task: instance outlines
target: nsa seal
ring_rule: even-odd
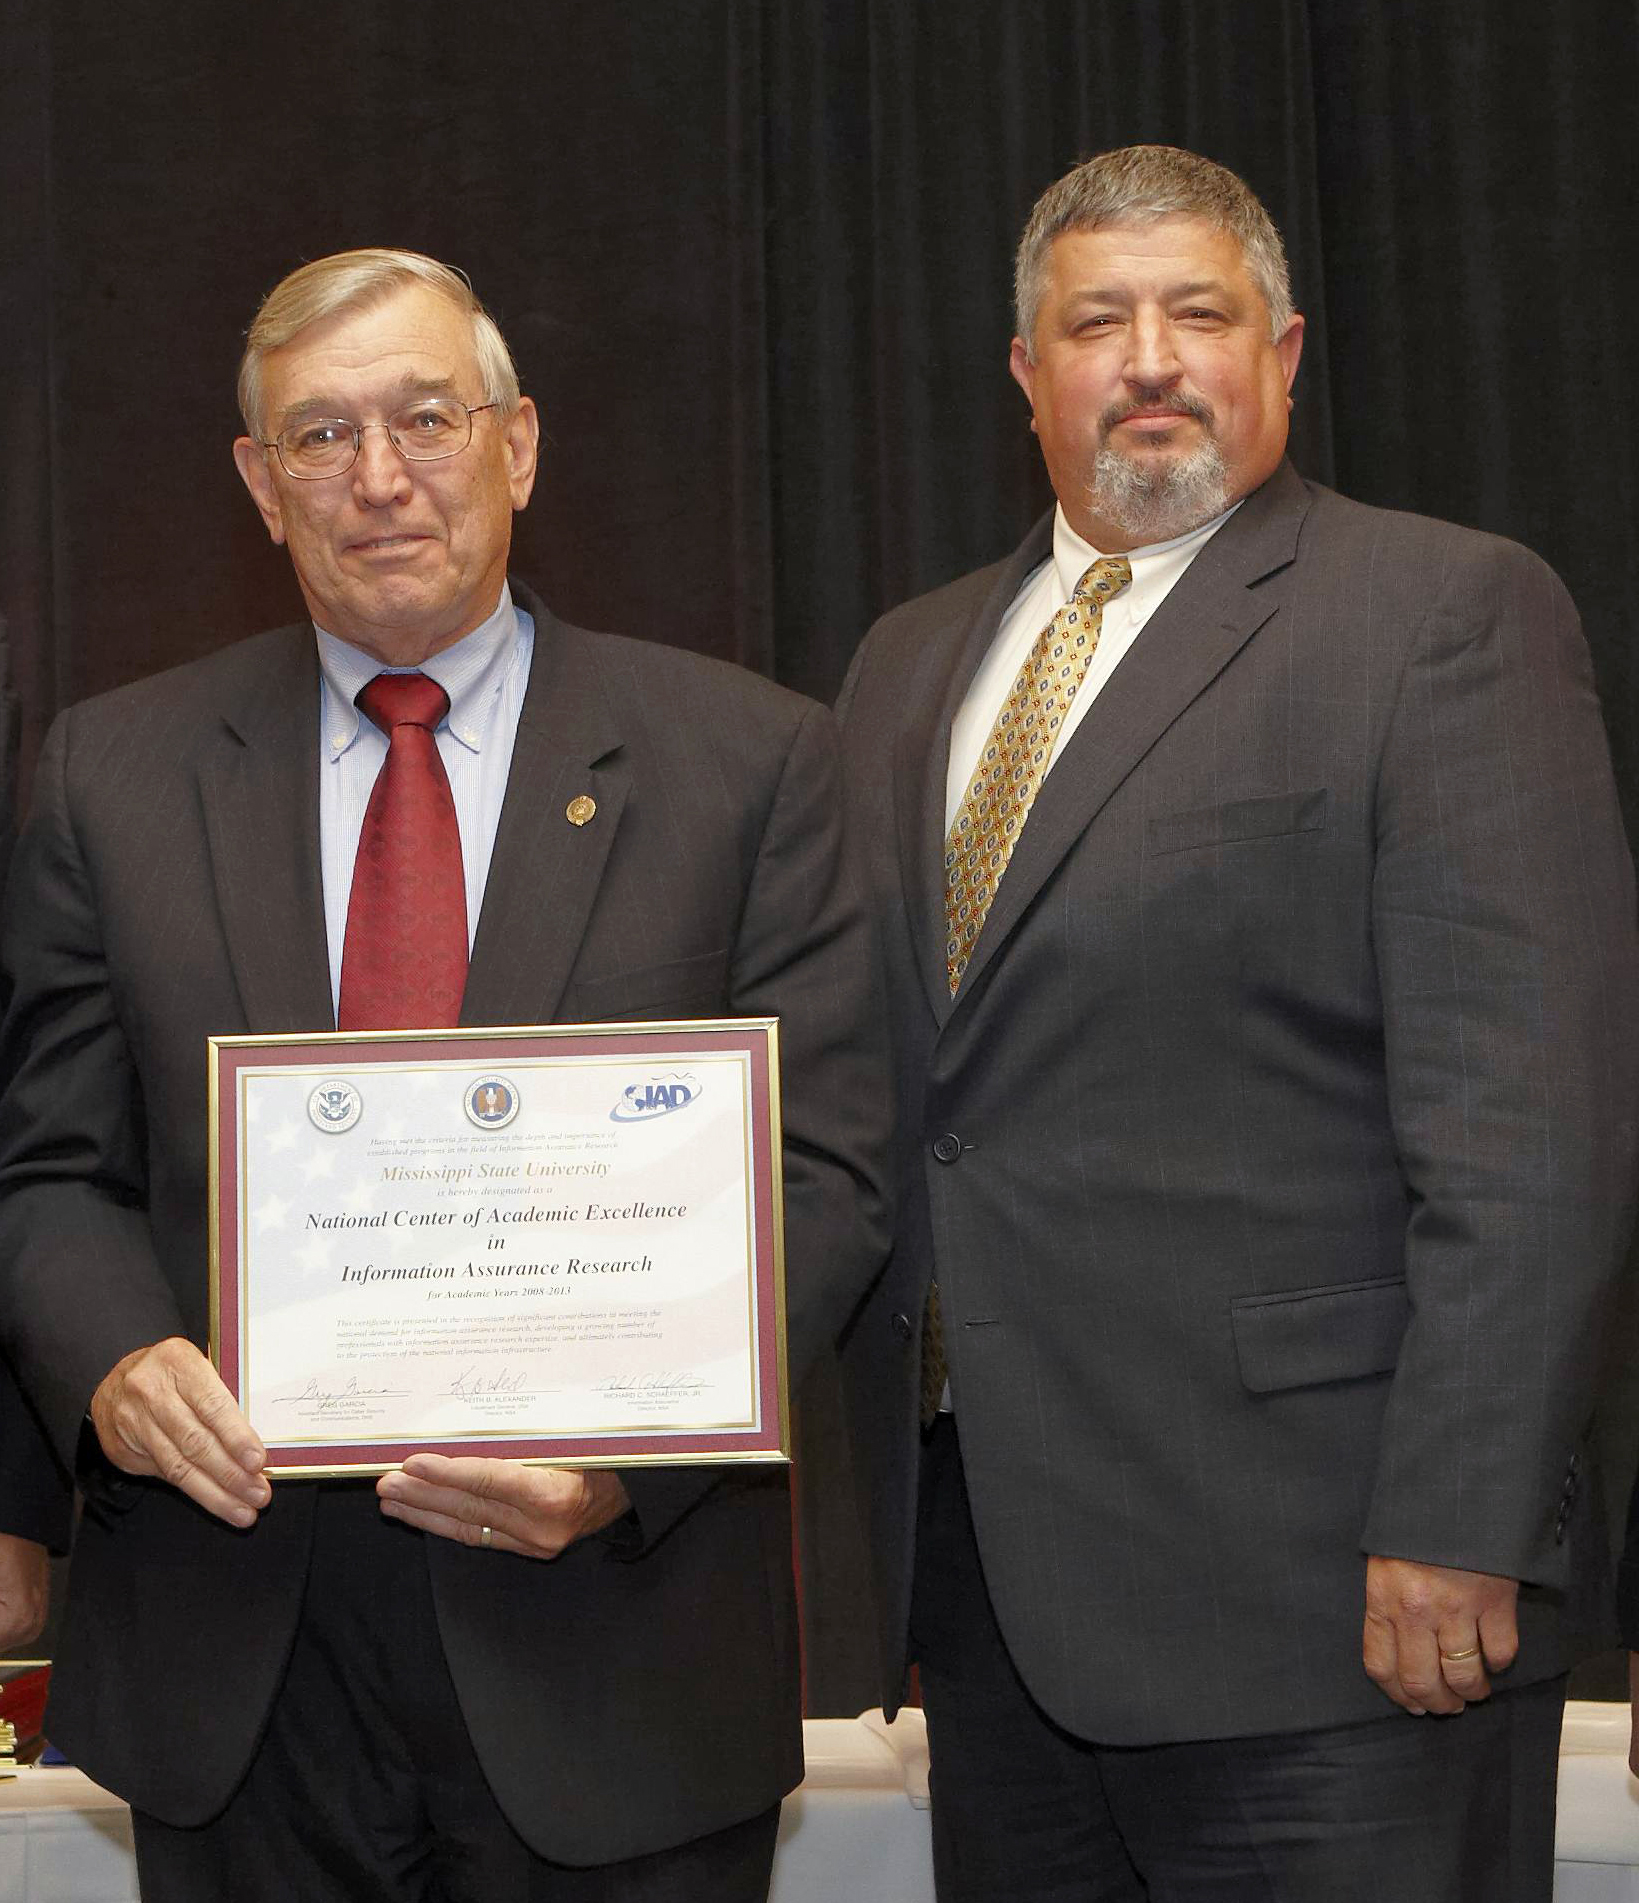
[[[359,1122],[363,1109],[362,1098],[354,1085],[344,1080],[331,1079],[319,1084],[309,1095],[307,1109],[310,1120],[317,1129],[329,1134],[342,1134],[352,1129]]]
[[[495,1130],[503,1128],[512,1122],[518,1113],[519,1099],[515,1086],[508,1080],[495,1076],[485,1076],[471,1084],[465,1093],[464,1108],[468,1119],[479,1128]]]

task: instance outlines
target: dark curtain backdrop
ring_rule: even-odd
[[[285,557],[267,545],[229,461],[237,345],[258,297],[297,261],[361,242],[411,245],[463,265],[501,320],[547,423],[545,467],[515,558],[567,617],[719,654],[829,698],[868,620],[893,601],[1006,551],[1047,498],[1021,399],[1006,375],[1011,247],[1034,195],[1079,156],[1138,138],[1190,144],[1243,172],[1283,226],[1309,327],[1293,452],[1302,470],[1373,502],[1424,510],[1522,538],[1558,566],[1583,607],[1631,819],[1639,816],[1639,684],[1629,640],[1639,576],[1637,402],[1624,359],[1633,306],[1639,10],[1634,0],[1499,0],[1434,8],[1408,0],[741,0],[225,6],[220,0],[7,0],[0,54],[0,610],[9,624],[25,768],[57,707],[300,613]],[[811,1708],[852,1711],[876,1697],[860,1648],[859,1559],[834,1391],[822,1373],[800,1411]],[[1627,1462],[1631,1377],[1609,1411],[1614,1467]]]

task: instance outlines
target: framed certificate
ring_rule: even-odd
[[[790,1456],[785,1361],[777,1022],[771,1019],[210,1039],[211,1355],[218,1372],[267,1446],[269,1475],[378,1474],[423,1449],[578,1466],[786,1460]]]

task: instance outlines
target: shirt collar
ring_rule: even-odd
[[[1055,507],[1052,558],[1061,597],[1068,602],[1087,567],[1102,557],[1100,551],[1090,545],[1069,525],[1061,503]],[[1128,551],[1135,586],[1141,582],[1147,569],[1163,563],[1167,557],[1180,557],[1180,567],[1185,566],[1196,550],[1220,528],[1241,504],[1239,499],[1215,518],[1169,541]]]
[[[357,738],[364,720],[355,703],[358,692],[379,673],[421,671],[436,681],[450,697],[450,710],[441,726],[473,754],[483,750],[488,709],[517,653],[519,633],[518,616],[505,582],[496,609],[483,623],[457,642],[428,658],[418,669],[384,667],[378,659],[314,624],[324,692],[322,735],[326,760],[343,755]]]

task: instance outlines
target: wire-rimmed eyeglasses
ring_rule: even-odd
[[[461,453],[471,441],[474,415],[498,407],[494,401],[468,407],[454,398],[421,398],[392,413],[383,423],[359,424],[343,418],[312,417],[295,423],[259,446],[274,449],[285,472],[297,480],[318,480],[346,472],[356,462],[364,430],[383,427],[396,451],[407,460],[418,462],[438,460]]]

